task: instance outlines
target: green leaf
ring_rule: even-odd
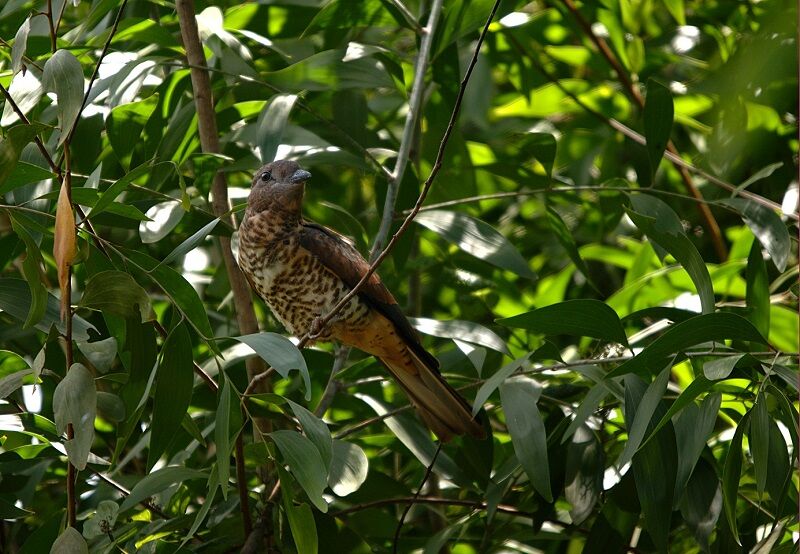
[[[113,529],[116,522],[119,506],[116,502],[109,500],[103,500],[98,505],[96,512],[84,523],[83,532],[83,536],[89,539],[107,535]]]
[[[593,414],[600,404],[608,396],[609,392],[604,381],[596,384],[586,393],[575,412],[575,416],[564,433],[561,440],[562,444],[566,443],[575,432],[584,425],[587,419]]]
[[[89,554],[89,550],[86,541],[74,527],[67,526],[64,530],[53,543],[49,554]]]
[[[284,378],[288,378],[289,372],[295,369],[299,370],[304,382],[306,391],[305,400],[311,400],[311,383],[307,365],[300,351],[288,338],[275,333],[267,332],[235,337],[234,339],[249,346]]]
[[[670,14],[675,20],[677,24],[681,26],[686,25],[685,13],[684,8],[684,0],[664,0],[664,4]]]
[[[766,249],[778,270],[782,272],[785,271],[791,248],[791,239],[787,228],[778,215],[770,208],[745,198],[722,199],[720,203],[732,208],[740,214],[747,225],[762,245]]]
[[[745,353],[722,357],[708,361],[703,364],[703,373],[707,380],[713,381],[727,379],[733,370],[741,360],[749,355]]]
[[[86,358],[96,369],[102,373],[108,372],[117,354],[118,348],[117,341],[113,336],[108,338],[92,342],[82,341],[77,341],[77,345]]]
[[[94,423],[96,414],[97,400],[95,382],[90,372],[81,364],[76,363],[71,366],[63,380],[58,383],[53,395],[53,407],[58,434],[66,433],[68,424],[72,425],[74,437],[64,442],[69,461],[79,470],[85,469],[94,437]]]
[[[691,401],[673,420],[678,448],[678,462],[673,500],[678,501],[684,494],[685,488],[706,444],[714,429],[718,417],[722,396],[718,393],[707,395],[699,407]],[[672,407],[662,420],[671,414]]]
[[[224,498],[227,499],[228,483],[230,476],[230,457],[236,438],[243,427],[242,413],[240,407],[239,397],[231,384],[230,379],[226,378],[219,394],[219,402],[217,407],[214,434],[216,446],[217,471]]]
[[[763,494],[766,486],[769,464],[769,442],[770,438],[769,427],[769,417],[767,412],[766,399],[763,395],[758,397],[751,410],[751,415],[748,435],[750,450],[752,455],[756,481],[756,489],[759,495]]]
[[[138,251],[125,249],[124,253],[128,258],[148,273],[186,317],[192,325],[217,353],[216,346],[213,340],[213,334],[208,317],[207,311],[197,292],[186,280],[183,276],[168,266],[159,264],[156,260]]]
[[[287,399],[287,402],[300,423],[306,435],[317,448],[326,467],[326,471],[330,468],[333,455],[333,449],[331,433],[324,421],[299,404]]]
[[[11,64],[12,76],[16,75],[22,68],[23,62],[23,58],[26,49],[28,37],[30,30],[30,17],[29,15],[18,29],[15,35],[14,41],[11,52]]]
[[[764,179],[772,175],[775,171],[783,166],[783,162],[778,162],[769,164],[751,175],[750,177],[736,187],[734,197],[739,192],[745,189],[758,180]]]
[[[479,412],[485,402],[498,387],[510,376],[519,369],[525,366],[530,355],[528,354],[509,363],[499,369],[483,383],[477,393],[473,403],[472,412],[473,417]]]
[[[148,209],[146,213],[147,220],[141,222],[139,226],[139,235],[142,243],[151,244],[159,241],[169,235],[180,222],[186,212],[180,203],[169,201],[165,201],[157,204]]]
[[[0,165],[0,197],[15,189],[31,183],[48,179],[53,178],[54,174],[42,167],[23,161],[16,162],[16,165],[4,157],[5,140],[0,140],[0,160],[4,160],[7,165]],[[3,183],[3,175],[8,174],[7,178]],[[27,142],[21,145],[23,148]]]
[[[629,195],[633,210],[626,209],[628,214],[640,230],[651,240],[671,254],[685,269],[694,283],[700,298],[703,313],[710,313],[714,311],[715,304],[712,282],[704,261],[694,245],[684,233],[680,220],[673,210],[664,202],[652,196],[641,194]]]
[[[430,436],[430,432],[419,424],[416,420],[399,415],[395,415],[391,417],[387,417],[382,421],[395,435],[406,448],[426,467],[430,465],[432,461],[437,448]],[[439,475],[449,480],[462,485],[470,482],[461,468],[446,452],[440,452],[434,464],[434,471]],[[394,408],[375,398],[362,393],[357,393],[353,395],[367,404],[380,416],[385,416]]]
[[[486,347],[506,355],[511,356],[504,340],[491,330],[479,324],[470,321],[454,320],[438,320],[427,318],[418,318],[408,317],[410,322],[419,332],[429,335],[462,341]]]
[[[266,73],[264,77],[271,85],[283,90],[297,92],[304,90],[311,91],[323,91],[356,88],[374,89],[383,87],[394,88],[394,83],[382,64],[371,56],[345,61],[346,50],[327,50],[310,56],[281,70]]]
[[[327,470],[318,449],[308,438],[294,431],[278,430],[269,434],[276,444],[292,474],[306,493],[313,505],[323,513],[327,512],[328,506],[322,496],[327,482]]]
[[[189,480],[206,478],[209,473],[184,467],[172,466],[168,466],[153,472],[138,481],[131,491],[129,495],[125,498],[120,506],[119,511],[121,513],[135,506],[140,502],[162,492],[171,486]]]
[[[339,440],[333,440],[333,454],[327,481],[328,485],[337,496],[344,497],[358,490],[365,481],[368,475],[369,461],[363,449],[355,444]]]
[[[42,81],[46,91],[55,93],[57,97],[59,127],[62,129],[58,144],[62,144],[69,135],[78,118],[83,103],[84,87],[84,79],[82,65],[70,51],[61,49],[56,51],[50,59],[44,65]]]
[[[318,550],[318,539],[316,525],[311,509],[305,502],[295,507],[291,488],[291,478],[282,467],[277,466],[279,480],[282,485],[282,502],[298,554],[316,554]]]
[[[628,428],[628,439],[618,462],[618,466],[622,467],[630,461],[641,445],[648,427],[653,428],[652,422],[653,416],[663,397],[671,374],[672,362],[670,361],[648,387],[638,404],[635,413],[635,418],[632,422],[625,420]]]
[[[23,124],[12,127],[6,134],[5,138],[0,139],[0,194],[5,194],[13,188],[7,181],[14,171],[22,151],[34,138],[43,126],[36,124],[29,125]]]
[[[594,433],[585,425],[580,425],[567,449],[565,484],[565,498],[571,505],[569,513],[574,524],[579,525],[591,515],[603,489],[604,457],[603,449]]]
[[[284,130],[287,124],[290,112],[297,98],[296,94],[280,94],[273,97],[260,114],[256,126],[256,143],[259,149],[262,163],[268,163],[274,160],[278,148],[281,143]]]
[[[121,161],[125,168],[129,168],[131,156],[137,144],[141,144],[141,135],[145,125],[158,104],[158,94],[154,94],[140,101],[120,105],[112,109],[106,120],[106,132],[109,142],[117,157]]]
[[[189,530],[182,541],[181,546],[185,545],[195,534],[211,509],[214,505],[214,500],[219,487],[218,473],[213,466],[208,477],[206,492],[206,496]]]
[[[500,395],[504,413],[516,456],[536,491],[548,502],[553,502],[553,495],[551,491],[546,432],[542,418],[537,406],[537,402],[541,394],[541,386],[528,377],[517,377],[507,381],[500,386]]]
[[[205,240],[206,238],[216,226],[220,222],[220,218],[215,218],[207,224],[197,231],[184,241],[162,260],[159,265],[164,264],[168,264],[180,257],[188,253]]]
[[[728,524],[732,534],[738,545],[742,545],[739,537],[736,516],[736,509],[742,465],[742,441],[744,432],[748,425],[751,412],[748,412],[739,422],[729,446],[728,452],[725,457],[722,486],[723,492],[723,501],[724,509]]]
[[[30,234],[14,216],[12,212],[8,212],[14,232],[25,242],[25,259],[23,263],[23,273],[30,289],[32,299],[29,311],[23,328],[27,329],[39,322],[44,316],[47,305],[47,291],[42,282],[41,269],[44,263],[39,246]]]
[[[524,146],[525,150],[529,149],[534,158],[544,167],[548,177],[552,178],[553,165],[556,157],[557,147],[557,143],[555,137],[549,133],[530,133],[525,136]]]
[[[592,285],[597,289],[593,282],[586,263],[580,255],[572,234],[562,219],[559,213],[548,205],[547,210],[547,216],[549,225],[559,242],[577,268]]]
[[[101,194],[98,200],[86,216],[87,220],[104,211],[109,208],[116,198],[136,179],[149,173],[155,169],[153,165],[148,162],[137,167],[115,182]],[[154,164],[157,166],[163,164]]]
[[[153,412],[150,428],[150,439],[147,466],[148,470],[152,468],[172,441],[181,425],[191,400],[193,385],[193,369],[191,339],[185,323],[180,323],[169,334],[162,348],[162,357],[157,372],[153,406]]]
[[[109,270],[94,274],[86,284],[86,288],[80,301],[79,306],[113,314],[127,318],[138,318],[143,322],[150,319],[150,300],[148,294],[136,281],[130,274],[121,271]]]
[[[686,350],[695,345],[711,341],[721,341],[726,339],[751,341],[767,345],[766,341],[749,321],[733,313],[719,312],[709,314],[699,315],[683,322],[672,325],[659,337],[633,358],[625,362],[609,373],[608,377],[614,377],[632,373],[639,373],[643,374],[653,367],[658,367],[670,356]]]
[[[681,513],[688,526],[693,530],[695,538],[705,553],[709,551],[709,538],[716,525],[722,510],[723,499],[718,476],[712,466],[706,460],[701,459],[693,471],[681,503]]]
[[[754,241],[748,256],[746,274],[746,303],[748,310],[748,318],[757,330],[765,337],[769,337],[770,317],[770,301],[769,282],[766,265],[761,254],[761,249],[758,241]]]
[[[614,310],[606,304],[600,301],[592,299],[575,299],[555,304],[514,316],[496,320],[501,324],[509,327],[520,328],[548,335],[554,335],[563,334],[573,336],[586,336],[627,345],[627,337],[618,316]]]
[[[418,214],[414,221],[438,234],[448,241],[470,254],[500,268],[514,272],[523,277],[535,280],[535,274],[529,267],[527,262],[512,244],[489,224],[462,213],[442,210],[428,210]]]
[[[391,3],[378,0],[362,0],[356,3],[349,0],[333,0],[325,4],[316,14],[303,33],[304,37],[321,30],[364,27],[373,29],[380,28],[395,28],[399,25],[405,26],[406,21],[397,11]]]
[[[638,496],[644,516],[646,529],[661,552],[666,552],[671,521],[677,462],[676,438],[672,425],[668,423],[644,446],[633,456],[632,467]],[[625,380],[625,392],[624,415],[629,434],[637,418],[637,412],[646,393],[647,385],[636,375],[626,375]],[[660,402],[654,415],[659,420],[666,411]],[[651,427],[654,420],[650,419]]]
[[[674,117],[674,107],[672,97],[668,88],[651,78],[647,83],[647,94],[643,113],[644,123],[644,133],[647,140],[646,146],[651,169],[651,175],[655,175],[657,169],[669,141]]]

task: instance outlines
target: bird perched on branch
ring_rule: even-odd
[[[302,219],[302,205],[305,183],[312,175],[292,161],[282,160],[266,164],[254,175],[246,211],[239,232],[239,264],[251,286],[288,330],[300,337],[313,329],[314,339],[323,341],[336,340],[376,356],[406,393],[428,427],[444,442],[462,433],[482,438],[486,435],[483,427],[472,418],[470,406],[441,376],[436,359],[422,347],[415,332],[399,308],[396,301],[377,275],[373,274],[358,292],[322,330],[313,328],[367,273],[369,265],[357,250],[333,231],[321,225]]]

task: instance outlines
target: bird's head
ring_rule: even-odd
[[[248,200],[248,206],[247,211],[253,214],[268,210],[289,215],[300,215],[305,183],[311,176],[309,172],[300,168],[296,162],[288,160],[278,160],[262,166],[253,177],[251,190]]]

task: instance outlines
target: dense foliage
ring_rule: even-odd
[[[313,174],[306,193],[305,215],[346,235],[364,254],[399,228],[432,171],[471,58],[494,3],[489,0],[281,0],[197,2],[197,23],[209,66],[220,148],[201,145],[193,85],[175,4],[168,0],[7,0],[0,8],[0,83],[3,87],[0,160],[0,552],[61,552],[227,552],[246,548],[292,552],[612,552],[797,551],[798,460],[797,5],[790,1],[625,0],[596,2],[503,0],[489,26],[438,172],[422,209],[379,269],[452,383],[483,412],[490,439],[457,439],[440,450],[375,359],[322,344],[299,351],[260,300],[254,304],[263,334],[241,332],[223,253],[235,228],[210,202],[215,173],[223,171],[236,217],[261,160],[292,157]],[[244,396],[253,349],[272,367],[271,389]],[[435,457],[432,471],[407,515],[403,513]],[[77,503],[75,528],[66,506]]]

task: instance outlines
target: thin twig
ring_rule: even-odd
[[[433,0],[426,27],[422,31],[421,45],[417,56],[413,83],[408,105],[408,110],[394,168],[391,177],[388,182],[382,217],[370,254],[370,261],[375,259],[382,248],[389,234],[393,220],[396,201],[409,158],[411,147],[421,114],[425,85],[425,78],[428,69],[430,53],[437,23],[442,11],[442,0]]]
[[[459,89],[449,122],[441,141],[432,169],[412,210],[381,253],[372,263],[361,279],[324,317],[318,318],[314,326],[318,331],[323,330],[335,315],[356,296],[364,285],[389,254],[399,240],[408,229],[422,206],[433,183],[441,168],[444,156],[444,152],[455,125],[467,86],[490,25],[499,6],[500,0],[496,0],[478,40],[468,67],[460,84]],[[262,376],[258,374],[251,382],[244,394],[246,396],[251,393],[257,382],[261,380]],[[306,333],[297,345],[300,349],[314,338],[310,333]]]
[[[340,387],[340,383],[336,380],[336,376],[343,367],[349,355],[351,348],[337,343],[335,358],[332,367],[330,376],[323,393],[317,406],[313,413],[318,417],[322,417],[332,403],[334,398]]]
[[[97,477],[101,480],[115,489],[126,497],[130,495],[130,491],[122,485],[106,475],[90,468],[89,470]],[[138,503],[154,514],[164,519],[170,519],[168,515],[157,506],[146,500],[142,500]]]
[[[421,482],[411,501],[407,503],[402,513],[395,531],[393,539],[393,553],[397,554],[398,548],[398,544],[401,531],[404,525],[405,519],[411,508],[415,504],[421,493],[425,484],[430,476],[436,461],[442,449],[442,442],[440,441],[434,454],[428,466]]]
[[[394,7],[398,10],[409,25],[411,25],[417,34],[420,35],[425,32],[409,9],[403,4],[401,0],[389,0]]]
[[[592,40],[602,55],[612,67],[628,93],[639,107],[643,110],[645,103],[640,91],[634,85],[629,76],[605,41],[596,34],[589,23],[571,0],[563,0],[567,8],[572,14],[585,34]],[[719,225],[707,204],[700,203],[696,205],[709,232],[712,244],[719,258],[723,261],[727,260],[728,252]],[[690,175],[684,167],[675,165],[686,188],[692,196],[700,200],[703,196],[694,184]],[[680,159],[680,154],[670,139],[666,149]]]

